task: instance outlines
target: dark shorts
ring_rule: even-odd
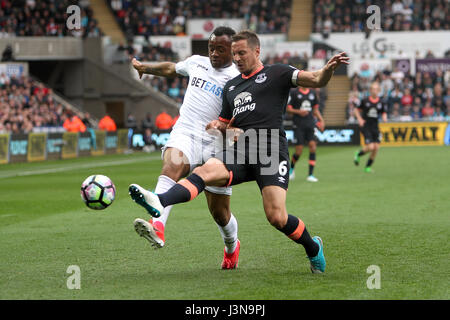
[[[376,143],[380,143],[381,141],[381,135],[377,124],[368,124],[370,125],[365,124],[361,130],[364,136],[364,138],[365,144]]]
[[[297,128],[294,129],[294,136],[296,140],[296,145],[304,145],[308,143],[309,141],[313,141],[315,138],[314,126],[298,126],[297,124]]]
[[[279,186],[286,190],[288,189],[290,165],[287,140],[284,136],[276,147],[269,146],[262,148],[257,144],[253,144],[254,148],[250,146],[243,148],[236,143],[233,147],[229,148],[217,155],[217,158],[223,161],[226,167],[230,172],[230,180],[228,185],[235,185],[250,181],[256,181],[261,191],[265,186]]]

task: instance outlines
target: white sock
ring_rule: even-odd
[[[167,176],[163,175],[158,176],[158,180],[154,193],[159,194],[167,192],[170,188],[176,184],[176,182]],[[152,219],[154,222],[159,221],[165,226],[167,220],[170,212],[172,208],[172,205],[165,207],[160,217],[158,218],[154,218]]]
[[[228,253],[232,253],[236,249],[238,236],[237,238],[238,230],[238,224],[236,219],[232,213],[231,212],[231,217],[228,224],[227,225],[222,227],[223,226],[218,225],[219,230],[223,239],[225,246],[225,251]]]

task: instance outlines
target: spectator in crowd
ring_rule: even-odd
[[[167,110],[164,110],[156,117],[155,122],[156,127],[161,130],[167,130],[172,128],[173,124],[173,118],[165,111]]]
[[[151,129],[149,130],[154,131],[154,124],[152,119],[151,114],[152,113],[148,112],[145,117],[142,121],[141,126],[142,126],[142,130]]]
[[[86,127],[78,116],[74,114],[74,112],[70,110],[67,110],[66,113],[67,117],[63,124],[63,127],[69,132],[84,132],[86,131]]]
[[[136,131],[137,127],[137,121],[135,117],[132,113],[128,113],[126,121],[126,127],[131,130],[132,130],[132,132]]]
[[[2,54],[2,57],[1,61],[4,62],[14,61],[13,51],[11,45],[8,44],[4,50]]]
[[[238,18],[244,18],[250,29],[262,33],[287,33],[290,20],[290,11],[292,0],[245,0],[241,2],[235,0],[231,1],[227,0],[217,0],[212,3],[208,1],[192,1],[188,2],[178,1],[153,1],[151,6],[144,7],[141,1],[109,0],[111,8],[115,14],[117,20],[128,37],[133,37],[135,35],[145,35],[146,37],[154,35],[185,35],[186,19],[205,18],[223,19]]]
[[[0,124],[5,132],[21,132],[25,133],[50,130],[52,128],[59,130],[64,130],[63,123],[66,119],[65,108],[54,100],[52,90],[46,87],[42,84],[24,75],[18,76],[9,76],[4,73],[0,74]]]
[[[117,127],[115,121],[107,114],[99,121],[98,126],[99,130],[112,131],[116,131],[117,129]]]
[[[405,88],[404,91],[404,93],[401,99],[401,103],[403,108],[405,107],[409,107],[412,105],[413,101],[413,96],[411,95],[411,91],[409,88]]]
[[[84,112],[83,114],[82,121],[85,126],[86,126],[86,130],[90,135],[90,139],[91,145],[94,150],[96,149],[96,134],[91,121],[91,116],[89,112]]]
[[[66,22],[69,16],[66,12],[67,8],[74,2],[70,0],[65,0],[55,1],[51,0],[29,1],[22,1],[2,0],[0,3],[0,33],[9,37],[14,36],[65,36],[88,37],[98,37],[103,35],[97,25],[97,21],[93,17],[88,1],[80,1],[76,3],[80,9],[82,18],[80,29],[71,30],[66,26]],[[6,18],[3,21],[2,17]]]
[[[434,114],[434,109],[431,105],[431,102],[429,101],[427,101],[422,109],[422,114],[424,119],[425,118],[431,119],[431,118]]]
[[[318,33],[327,34],[331,32],[359,32],[364,31],[364,25],[362,22],[367,20],[367,15],[366,10],[369,5],[377,5],[380,9],[382,16],[382,25],[381,27],[383,31],[435,30],[450,30],[450,22],[448,15],[450,8],[450,2],[445,0],[398,0],[390,1],[375,0],[370,2],[359,0],[355,1],[347,0],[318,0],[314,2],[313,12],[314,16],[313,27],[313,31]]]
[[[137,121],[135,117],[132,113],[128,113],[125,125],[128,130],[128,142],[130,147],[132,144],[133,134],[136,132],[137,128]]]
[[[448,110],[446,100],[450,105],[450,93],[449,84],[445,79],[445,75],[442,70],[438,70],[435,74],[418,72],[413,77],[405,73],[403,80],[398,83],[392,80],[392,75],[387,69],[376,74],[372,79],[381,80],[381,87],[383,88],[381,96],[384,101],[388,102],[389,110],[389,119],[392,121],[429,120],[441,120],[449,118]],[[365,78],[357,74],[351,78],[352,88],[349,96],[347,114],[349,123],[355,122],[352,112],[356,99],[368,96],[368,94],[365,84]]]
[[[151,117],[151,114],[148,112],[145,117],[142,121],[142,125],[141,126],[144,133],[144,134],[143,138],[146,145],[147,146],[152,145],[154,144],[152,136],[153,132],[155,127]]]
[[[417,121],[418,119],[419,121],[422,117],[422,115],[420,105],[415,104],[412,108],[411,115],[412,119]]]

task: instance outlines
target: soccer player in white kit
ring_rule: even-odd
[[[186,176],[196,167],[204,163],[214,155],[215,138],[205,131],[207,124],[218,117],[222,108],[223,88],[227,81],[237,76],[239,72],[233,63],[231,51],[231,37],[235,34],[234,30],[228,27],[219,27],[214,30],[209,39],[208,45],[209,57],[194,55],[179,63],[165,62],[145,65],[133,58],[132,65],[138,71],[141,78],[143,74],[152,74],[157,76],[174,77],[178,75],[189,76],[189,83],[180,112],[180,116],[170,134],[170,138],[162,150],[163,166],[154,193],[162,193],[167,191],[181,179]],[[240,243],[237,236],[237,221],[230,210],[230,203],[231,187],[207,187],[205,192],[209,209],[217,224],[225,245],[222,269],[233,269],[237,267],[240,247]],[[172,205],[165,208],[160,217],[148,221],[139,218],[134,221],[135,230],[138,234],[146,239],[158,249],[165,245],[164,230]],[[149,191],[133,183],[129,189],[132,199],[150,212],[152,208],[146,203],[146,197]]]

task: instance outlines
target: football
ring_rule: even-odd
[[[109,177],[103,175],[97,174],[99,175],[92,175],[85,179],[81,186],[81,197],[87,207],[96,210],[101,210],[106,208],[111,205],[115,198],[116,189],[113,183]]]

